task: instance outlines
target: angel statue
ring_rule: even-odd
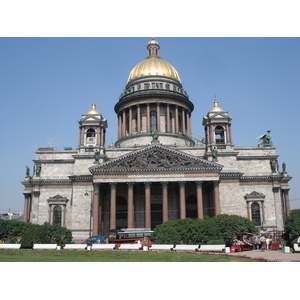
[[[258,137],[257,140],[258,138],[261,142],[259,145],[258,143],[258,147],[273,147],[272,138],[271,140],[270,132],[272,131],[268,130],[268,134],[265,134]]]

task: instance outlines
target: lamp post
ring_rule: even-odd
[[[92,220],[93,204],[93,190],[88,191],[87,189],[84,195],[87,196],[88,196],[90,191],[91,196],[90,211],[90,217],[89,232],[89,240],[91,237],[91,232]]]

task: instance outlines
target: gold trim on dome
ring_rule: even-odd
[[[94,101],[92,104],[92,109],[87,112],[86,115],[100,115],[100,113],[97,109],[96,111],[96,105]]]
[[[220,107],[218,106],[218,102],[215,98],[214,103],[214,107],[208,112],[224,112],[224,110]]]

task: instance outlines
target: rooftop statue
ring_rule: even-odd
[[[268,134],[262,135],[257,138],[258,139],[262,142],[259,145],[258,143],[258,147],[273,147],[272,138],[271,140],[270,132],[272,131],[268,130]]]
[[[159,136],[157,131],[156,130],[152,130],[151,133],[153,141],[154,140],[158,140],[158,138]]]

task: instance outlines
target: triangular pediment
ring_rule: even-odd
[[[80,120],[82,121],[86,121],[91,122],[95,121],[99,122],[100,118],[100,115],[94,115],[96,116],[92,115],[85,115],[87,116],[82,116],[84,117]]]
[[[110,171],[125,172],[156,172],[167,171],[174,172],[179,171],[214,172],[219,173],[222,169],[222,165],[207,161],[185,153],[159,145],[152,145],[147,147],[130,153],[113,160],[90,168],[90,172],[93,174],[102,173],[106,173]]]

